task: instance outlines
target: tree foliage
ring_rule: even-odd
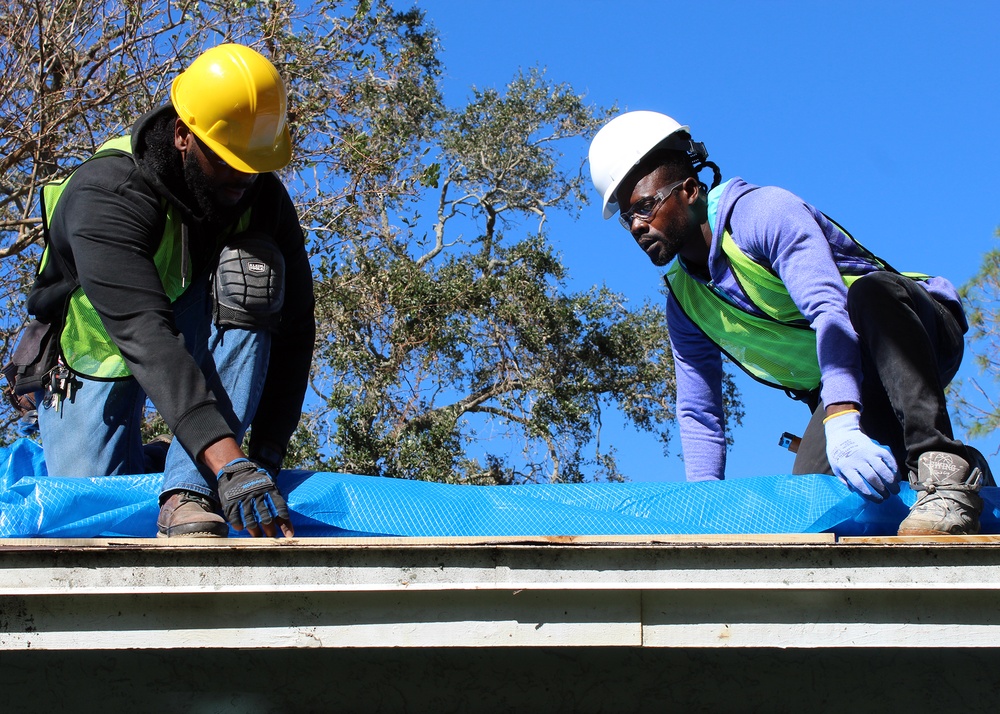
[[[546,228],[553,211],[577,215],[587,196],[581,161],[588,139],[609,113],[536,68],[519,71],[505,88],[475,88],[464,107],[448,107],[441,96],[438,37],[420,10],[398,11],[378,0],[301,4],[288,0],[167,1],[11,0],[0,13],[6,43],[0,51],[8,82],[1,86],[0,278],[6,302],[2,355],[5,360],[24,311],[20,305],[41,238],[36,194],[44,181],[65,175],[109,136],[124,133],[139,114],[165,100],[171,78],[203,49],[227,40],[252,45],[271,58],[288,84],[294,163],[283,173],[306,228],[315,270],[319,331],[313,379],[315,394],[292,449],[299,464],[335,470],[457,482],[500,483],[620,478],[613,447],[601,442],[602,415],[609,411],[658,436],[666,449],[673,412],[674,379],[662,306],[632,306],[600,285],[574,292]],[[726,389],[731,420],[740,419],[738,396],[730,382]]]
[[[970,326],[967,342],[979,372],[986,381],[985,385],[980,379],[972,377],[954,385],[952,392],[959,423],[973,437],[985,436],[995,431],[1000,425],[1000,405],[993,396],[1000,385],[1000,249],[993,249],[985,254],[978,272],[961,288],[960,293],[967,307],[967,315]],[[1000,239],[1000,228],[995,235]]]

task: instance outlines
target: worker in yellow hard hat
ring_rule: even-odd
[[[273,63],[256,51],[240,44],[224,44],[205,51],[171,83],[170,103],[152,110],[134,124],[131,135],[109,140],[65,181],[45,187],[43,204],[47,245],[27,307],[58,344],[38,395],[38,420],[48,474],[56,476],[93,476],[164,471],[157,531],[160,536],[221,537],[232,528],[271,536],[295,532],[276,479],[304,399],[315,333],[311,271],[296,210],[276,172],[292,159],[285,86]],[[154,463],[140,440],[141,411],[147,396],[174,433],[163,463]],[[248,451],[240,447],[249,428]]]

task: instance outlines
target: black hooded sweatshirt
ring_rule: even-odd
[[[132,127],[131,142],[134,158],[115,155],[84,162],[72,176],[58,202],[49,230],[50,258],[28,297],[27,310],[44,322],[61,322],[70,293],[79,285],[90,300],[133,375],[185,449],[193,458],[215,441],[234,434],[216,398],[174,324],[171,306],[153,261],[162,239],[166,214],[165,201],[178,210],[189,230],[190,257],[195,283],[205,272],[214,270],[222,247],[218,234],[252,206],[249,230],[270,235],[283,254],[286,266],[285,296],[280,323],[273,338],[264,390],[251,427],[250,457],[283,456],[300,416],[310,368],[315,331],[312,279],[303,233],[291,199],[277,176],[262,173],[229,215],[214,225],[199,212],[184,180],[180,154],[173,145],[174,110],[168,105],[147,113]]]

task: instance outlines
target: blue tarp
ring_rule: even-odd
[[[288,470],[279,475],[279,485],[289,504],[297,536],[488,536],[692,534],[835,533],[839,535],[893,535],[916,495],[904,484],[899,495],[880,505],[870,504],[831,477],[779,475],[701,483],[650,483],[499,486],[463,486],[344,474]],[[48,478],[41,449],[31,441],[23,440],[0,450],[0,538],[155,537],[161,474],[83,478]],[[1000,533],[1000,488],[984,489],[983,533]]]

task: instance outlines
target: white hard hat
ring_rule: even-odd
[[[589,160],[593,184],[603,198],[603,218],[608,219],[618,211],[616,192],[620,183],[632,169],[655,148],[665,144],[665,140],[676,135],[678,145],[672,148],[687,150],[691,145],[689,127],[682,125],[667,115],[650,111],[632,111],[618,116],[605,125],[592,140],[589,151]]]

